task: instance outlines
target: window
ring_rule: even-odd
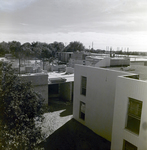
[[[124,139],[124,143],[123,150],[137,150],[137,147],[130,143],[125,140]]]
[[[131,131],[137,134],[139,134],[140,124],[141,115],[142,107],[142,102],[138,100],[132,99],[134,98],[129,98],[128,111],[127,117],[127,121],[126,128]]]
[[[83,120],[85,120],[85,103],[81,102],[80,103],[80,118]]]
[[[83,76],[81,78],[81,94],[86,96],[86,90],[87,78]]]

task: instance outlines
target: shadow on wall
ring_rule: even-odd
[[[104,139],[96,134],[88,128],[73,119],[72,119],[69,121],[47,138],[46,141],[42,142],[39,146],[40,147],[44,147],[45,150],[110,150],[110,142]]]

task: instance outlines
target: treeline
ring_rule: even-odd
[[[55,57],[55,54],[58,52],[73,52],[78,50],[81,51],[85,50],[85,48],[82,43],[76,41],[72,42],[71,42],[66,46],[61,42],[55,42],[48,44],[49,43],[37,42],[33,42],[31,43],[27,42],[23,44],[17,41],[13,41],[9,42],[8,43],[3,41],[3,42],[0,43],[0,57],[4,57],[6,53],[7,54],[12,54],[14,57],[19,58],[35,58],[42,59],[46,58],[46,59],[51,57]]]
[[[55,57],[57,52],[70,52],[81,51],[85,51],[95,53],[107,54],[111,52],[109,51],[98,49],[86,49],[84,45],[80,42],[77,41],[71,42],[66,46],[61,42],[57,42],[49,43],[37,42],[33,42],[31,43],[27,42],[23,44],[17,41],[13,41],[9,42],[8,43],[3,41],[3,42],[0,43],[0,57],[4,57],[6,53],[7,54],[12,54],[14,57],[19,58],[27,58],[27,59],[31,58],[46,59],[53,58]],[[121,51],[111,51],[112,53],[124,55],[147,55],[147,53],[145,52],[137,52],[125,51],[119,50]]]
[[[1,42],[0,45],[0,56],[2,57],[6,55],[4,54],[12,54],[13,56],[17,58],[22,57],[30,58],[31,57],[40,59],[45,57],[46,58],[54,57],[56,52],[63,51],[65,47],[63,43],[61,42],[56,42],[48,44],[46,43],[37,42],[33,42],[31,43],[27,42],[23,44],[19,43],[21,42],[15,41],[11,41],[13,42]]]

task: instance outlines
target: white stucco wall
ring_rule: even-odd
[[[98,68],[94,67],[83,66],[79,65],[75,65],[74,92],[74,93],[73,114],[74,118],[94,131],[94,132],[108,140],[111,141],[112,128],[113,114],[114,108],[115,90],[116,80],[117,76],[129,74],[125,72],[115,71],[114,71],[107,69]],[[83,76],[87,77],[87,81],[86,96],[84,96],[80,94],[81,88],[81,76]],[[79,115],[80,101],[84,102],[86,104],[85,117],[85,121],[79,118]]]
[[[137,80],[124,77],[118,77],[117,80],[116,90],[115,103],[114,113],[113,124],[112,140],[111,145],[111,150],[121,150],[123,146],[123,140],[125,140],[138,147],[138,150],[147,150],[147,82],[145,81]],[[127,117],[128,101],[129,101],[128,98],[130,97],[139,100],[143,102],[142,109],[141,119],[140,126],[140,131],[139,135],[136,134],[131,132],[126,129],[125,130],[125,125]]]

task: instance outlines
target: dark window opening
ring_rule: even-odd
[[[132,99],[134,98],[129,98],[128,112],[127,116],[127,120],[126,129],[127,129],[137,134],[139,134],[140,126],[141,113],[142,109],[142,102],[138,100]]]
[[[81,79],[81,94],[86,96],[86,91],[87,79],[86,77],[82,76]]]
[[[125,140],[124,139],[124,143],[123,150],[137,150],[137,147]]]

